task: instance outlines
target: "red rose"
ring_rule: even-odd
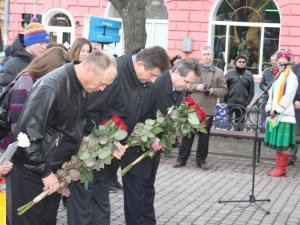
[[[122,124],[123,124],[123,122],[118,115],[113,115],[112,118],[113,122],[119,126]]]
[[[189,106],[196,104],[195,103],[192,97],[188,96],[186,96],[184,100],[185,103]]]
[[[205,122],[208,127],[210,125],[210,121],[208,120],[205,121]]]
[[[122,130],[127,131],[128,129],[127,125],[123,123],[124,124],[122,124],[118,127]]]
[[[199,121],[201,122],[205,119],[207,115],[205,111],[201,110],[198,110],[197,113],[199,117]]]
[[[104,119],[100,121],[100,125],[105,125],[108,121]]]
[[[206,118],[207,116],[206,112],[202,110],[202,114],[203,118]]]
[[[201,111],[203,110],[199,109],[196,111],[196,112],[198,116],[201,116]]]
[[[190,106],[192,107],[190,108],[194,108],[196,111],[201,110],[199,106],[200,105],[195,104]]]

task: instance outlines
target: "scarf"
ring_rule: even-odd
[[[274,83],[271,88],[272,94],[273,92],[273,97],[271,110],[272,112],[279,103],[281,99],[284,95],[286,90],[286,86],[287,82],[286,81],[291,69],[291,68],[289,65],[282,73]],[[269,119],[269,123],[270,121],[272,125],[272,127],[276,127],[279,123],[281,120],[283,116],[283,112],[281,113],[276,115],[272,118]]]
[[[245,72],[246,68],[247,67],[239,68],[241,67],[237,67],[235,68],[237,73],[240,75],[241,75]]]

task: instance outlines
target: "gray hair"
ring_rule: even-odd
[[[200,52],[205,51],[211,51],[212,55],[214,55],[214,51],[213,48],[212,48],[208,46],[205,46],[201,48]]]
[[[105,70],[112,65],[116,67],[117,64],[116,63],[115,57],[109,53],[102,50],[97,50],[90,53],[83,62],[83,66],[90,64],[92,64],[99,73],[99,71],[103,71]]]
[[[198,69],[198,62],[195,58],[187,57],[182,59],[181,59],[176,62],[173,67],[171,71],[173,72],[177,69],[180,75],[184,77],[188,76],[187,75],[190,71],[194,71],[197,75]]]

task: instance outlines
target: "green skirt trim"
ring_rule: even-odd
[[[276,127],[271,127],[271,123],[267,123],[266,131],[264,137],[264,142],[265,146],[268,146],[273,149],[286,151],[287,150],[291,147],[293,147],[296,143],[296,137],[295,124],[288,123],[284,122],[280,122]]]

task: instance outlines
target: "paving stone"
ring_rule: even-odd
[[[178,149],[176,149],[167,157],[162,158],[157,175],[156,184],[156,194],[155,205],[157,221],[157,225],[254,225],[258,224],[263,225],[300,225],[300,163],[296,162],[294,167],[290,168],[286,177],[274,178],[266,175],[274,166],[274,152],[268,151],[264,146],[262,149],[261,162],[257,164],[255,178],[255,182],[254,195],[257,200],[270,198],[272,202],[261,202],[249,203],[249,196],[251,195],[252,179],[252,142],[229,139],[217,138],[211,138],[210,147],[210,152],[206,161],[211,170],[203,171],[196,166],[195,159],[195,142],[194,144],[192,154],[185,168],[172,168],[176,160]],[[125,225],[122,190],[118,192],[110,195],[111,203],[111,225]],[[61,205],[59,209],[57,225],[66,225],[66,209]],[[219,199],[224,200],[243,200],[246,202],[236,202],[218,203]],[[259,206],[266,210],[270,210],[271,215],[266,215],[264,211]]]

